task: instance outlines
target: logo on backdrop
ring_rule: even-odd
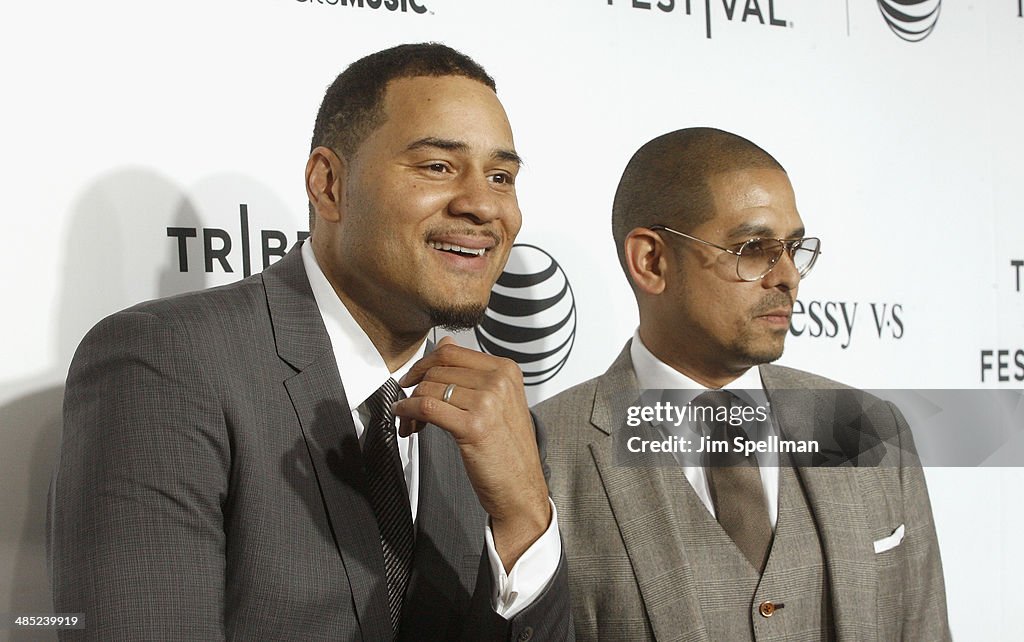
[[[166,227],[166,233],[168,237],[176,239],[180,272],[190,271],[189,250],[196,243],[190,243],[190,239],[197,239],[202,229],[202,248],[204,268],[205,273],[214,273],[214,263],[219,264],[221,272],[232,273],[236,270],[232,263],[240,260],[243,276],[251,276],[252,269],[251,243],[247,204],[239,204],[239,230],[240,256],[236,259],[232,254],[234,247],[233,238],[227,230],[218,228]],[[277,230],[260,230],[260,248],[263,270],[279,258],[283,257],[289,248],[289,241],[284,232]],[[296,242],[303,240],[309,236],[309,231],[298,231],[295,236]]]
[[[704,0],[704,13],[706,37],[711,40],[713,16],[724,16],[727,22],[755,23],[771,27],[792,27],[793,23],[780,17],[776,10],[775,0]],[[694,14],[691,0],[650,0],[620,0],[623,5],[627,4],[635,9],[648,10],[659,10],[665,13],[671,13],[678,10],[689,16]],[[607,5],[613,5],[615,0],[607,0]]]
[[[1008,382],[1012,381],[1019,382],[1024,381],[1024,348],[1011,349],[986,349],[980,351],[980,379],[982,383]],[[1024,291],[1024,259],[1011,259],[1009,262],[1012,272],[1013,291],[1017,293]]]
[[[422,5],[416,0],[296,0],[301,3],[324,5],[341,6],[364,7],[372,9],[385,9],[389,11],[395,11],[406,12],[410,10],[418,14],[422,14],[427,12],[427,8]]]
[[[576,308],[572,290],[564,271],[550,254],[533,245],[515,244],[512,249],[506,268],[494,287],[484,318],[474,331],[477,342],[483,352],[511,359],[522,368],[525,385],[532,386],[548,381],[560,371],[567,361],[573,346],[576,332]]]
[[[941,0],[877,0],[882,15],[891,30],[900,38],[909,42],[918,42],[930,35],[937,23],[941,10]]]
[[[903,305],[899,303],[867,303],[843,301],[806,301],[798,300],[794,303],[789,331],[794,337],[837,341],[841,349],[848,349],[852,343],[859,319],[871,316],[869,336],[880,340],[900,340],[904,337]]]
[[[1010,349],[986,350],[981,350],[980,354],[981,378],[981,383],[1003,383],[1012,381],[1019,382],[1024,381],[1024,348],[1014,350]]]

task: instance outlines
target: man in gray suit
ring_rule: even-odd
[[[744,138],[715,129],[695,128],[668,133],[645,144],[627,164],[614,199],[612,228],[620,259],[639,305],[640,328],[606,373],[543,402],[534,410],[547,429],[551,486],[573,575],[570,582],[577,636],[589,640],[939,640],[949,638],[941,564],[928,497],[907,424],[897,408],[865,393],[807,373],[765,364],[780,358],[798,286],[819,255],[818,239],[806,238],[787,173],[771,155]],[[671,422],[630,421],[631,407],[643,408],[642,391],[667,389],[694,400],[689,407],[751,411],[761,397],[766,416],[741,422],[769,437],[830,446],[812,462],[777,452],[735,457],[731,467],[715,462],[716,453],[635,452],[642,441],[672,445]],[[729,422],[708,420],[704,430],[725,430]],[[830,458],[844,467],[805,466]],[[756,435],[740,435],[742,445]]]
[[[405,45],[373,54],[351,65],[328,89],[317,118],[306,173],[312,238],[262,273],[222,288],[141,304],[99,322],[83,341],[69,370],[60,458],[52,494],[50,553],[56,611],[84,614],[86,630],[64,632],[89,639],[238,640],[514,640],[572,638],[564,558],[520,373],[514,364],[443,341],[430,352],[424,342],[432,326],[470,327],[482,313],[522,222],[514,185],[520,162],[493,80],[473,60],[440,44]]]

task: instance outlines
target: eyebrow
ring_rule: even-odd
[[[729,235],[729,238],[744,238],[744,239],[756,237],[763,238],[774,238],[774,233],[768,226],[757,223],[743,223],[732,230]],[[801,226],[790,233],[786,238],[800,238],[804,236],[805,232],[805,228]]]
[[[425,137],[411,143],[406,147],[407,151],[413,151],[427,148],[431,148],[454,152],[467,152],[469,149],[469,145],[462,141],[432,137]],[[510,162],[522,167],[523,161],[520,155],[512,149],[499,148],[492,151],[491,158],[495,160]]]

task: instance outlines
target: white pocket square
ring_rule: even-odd
[[[873,542],[874,552],[877,554],[887,551],[894,548],[900,544],[904,538],[905,528],[903,524],[901,524],[888,536]]]

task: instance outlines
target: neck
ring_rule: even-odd
[[[345,275],[330,269],[330,264],[318,259],[318,263],[335,293],[380,354],[390,372],[395,372],[414,356],[433,327],[428,315],[417,313],[411,314],[393,301],[368,300],[350,295],[361,291],[357,285],[349,282]],[[314,243],[314,254],[318,253]]]
[[[402,331],[391,326],[378,315],[374,314],[349,297],[338,286],[333,286],[337,294],[356,322],[366,334],[383,359],[389,371],[393,373],[406,363],[414,356],[426,338],[430,328]]]
[[[651,353],[665,364],[701,385],[711,389],[719,389],[740,377],[748,370],[750,366],[733,366],[700,358],[698,355],[684,351],[677,340],[663,341],[660,333],[650,332],[641,323],[640,336],[643,343]]]

